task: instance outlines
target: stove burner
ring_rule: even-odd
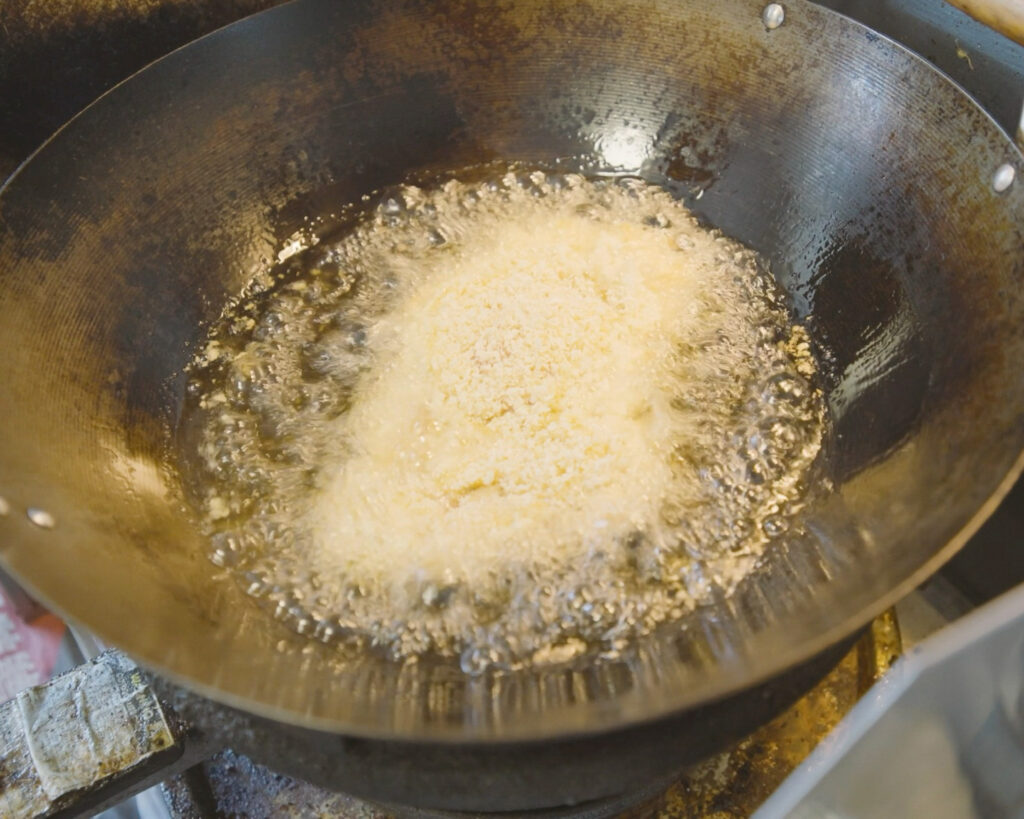
[[[273,772],[241,755],[227,751],[161,785],[172,819],[200,816],[262,817],[267,816],[341,816],[362,819],[455,819],[480,815],[406,807],[377,805],[342,794],[333,793]],[[528,817],[532,819],[609,819],[613,817],[639,817],[651,815],[664,802],[663,795],[672,785],[673,781],[659,781],[633,793],[571,807],[515,813],[489,814],[497,819],[508,817]]]
[[[734,747],[669,780],[657,782],[629,794],[567,808],[490,815],[496,818],[514,816],[535,819],[602,819],[619,815],[631,819],[656,816],[668,819],[695,819],[713,814],[720,817],[749,816],[822,739],[901,653],[901,642],[896,618],[890,611],[876,619],[866,633],[832,671],[802,699]],[[457,819],[468,814],[373,804],[347,795],[334,793],[276,773],[232,751],[225,751],[161,785],[173,819],[226,815],[246,819],[250,817],[326,815],[380,819],[395,817],[414,819]]]

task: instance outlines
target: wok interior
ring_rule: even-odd
[[[13,512],[0,520],[0,555],[27,585],[66,614],[148,662],[220,698],[285,719],[367,735],[448,738],[532,738],[608,728],[704,702],[778,671],[850,632],[948,555],[1015,463],[1023,444],[1021,354],[1024,198],[1019,185],[998,196],[988,182],[998,164],[1021,159],[990,119],[923,63],[843,18],[802,2],[789,3],[784,27],[766,32],[757,3],[521,3],[504,9],[415,0],[362,5],[305,0],[251,18],[180,51],[121,86],[69,125],[18,174],[0,196],[0,490]],[[649,639],[624,660],[469,679],[445,663],[396,667],[371,657],[343,661],[292,636],[216,575],[175,483],[171,442],[184,388],[183,367],[228,298],[275,257],[281,241],[306,221],[385,185],[436,180],[466,167],[513,161],[544,170],[639,175],[672,189],[709,223],[762,252],[812,334],[823,362],[833,429],[824,465],[837,490],[808,513],[808,534],[784,544],[738,593]],[[22,512],[29,506],[49,510],[57,522],[51,531],[33,526]]]

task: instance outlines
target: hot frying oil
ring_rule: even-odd
[[[806,332],[792,321],[754,252],[702,226],[666,192],[640,181],[509,173],[491,181],[393,189],[338,241],[317,248],[315,262],[227,311],[192,366],[185,435],[200,513],[211,537],[213,558],[293,627],[318,639],[368,645],[399,659],[428,653],[459,656],[465,670],[564,660],[589,649],[607,654],[741,581],[773,541],[795,526],[822,437],[823,405]]]

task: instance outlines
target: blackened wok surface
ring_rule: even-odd
[[[1019,182],[997,195],[989,183],[1002,162],[1024,171],[1020,154],[987,116],[925,63],[862,27],[800,0],[789,2],[783,27],[767,32],[754,2],[501,3],[299,0],[234,25],[171,55],[113,90],[58,133],[8,184],[0,196],[0,490],[11,510],[0,519],[0,557],[29,587],[60,610],[146,662],[218,699],[289,722],[365,736],[441,740],[533,739],[607,730],[680,712],[762,681],[847,636],[949,557],[1009,487],[1023,443],[1024,195]],[[738,594],[642,644],[620,662],[470,679],[449,665],[393,666],[379,660],[337,663],[328,652],[306,649],[211,570],[200,534],[176,495],[167,447],[181,404],[184,364],[223,304],[304,219],[404,178],[431,179],[469,165],[505,159],[543,168],[637,173],[673,188],[710,222],[763,252],[834,372],[826,387],[835,423],[827,466],[838,491],[809,512],[811,535],[787,544]],[[24,513],[33,506],[53,514],[55,528],[39,528]]]

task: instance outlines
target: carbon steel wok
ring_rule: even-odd
[[[1024,159],[1003,132],[959,90],[917,57],[855,23],[801,0],[788,1],[782,26],[769,31],[756,1],[476,2],[298,0],[226,28],[172,54],[106,94],[43,145],[0,194],[0,560],[42,599],[157,670],[215,699],[275,722],[324,749],[343,734],[410,749],[464,748],[478,756],[672,724],[678,764],[766,718],[786,697],[762,701],[741,694],[772,681],[842,641],[953,555],[1020,473],[1024,434],[1024,191],[1020,180],[997,193],[992,177],[1004,163],[1024,173]],[[182,368],[225,303],[307,218],[404,179],[428,181],[497,159],[594,174],[637,174],[669,187],[712,224],[766,254],[798,317],[805,317],[830,375],[826,387],[833,425],[826,466],[837,490],[808,512],[809,534],[782,545],[740,591],[637,646],[625,660],[471,678],[446,663],[396,666],[374,658],[344,663],[270,619],[207,562],[205,545],[176,488],[172,438],[184,387]],[[612,777],[562,794],[568,800],[614,792],[623,784]],[[297,772],[331,781],[338,765]]]

